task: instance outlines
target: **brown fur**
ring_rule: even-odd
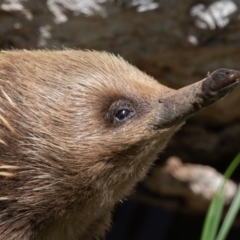
[[[111,212],[115,203],[122,199],[145,174],[178,126],[160,130],[153,129],[152,122],[155,115],[155,107],[160,99],[169,89],[161,85],[156,81],[118,57],[105,53],[82,51],[65,50],[63,51],[19,51],[1,52],[0,57],[0,234],[0,239],[17,240],[78,240],[90,240],[103,238],[106,230],[110,227]],[[123,123],[117,123],[112,120],[109,112],[114,103],[122,105],[126,102],[135,108],[135,116]]]

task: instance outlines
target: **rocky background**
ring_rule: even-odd
[[[118,54],[142,70],[153,76],[162,83],[173,88],[180,88],[203,78],[210,72],[222,67],[240,69],[240,0],[188,0],[182,1],[172,0],[5,0],[0,0],[0,49],[51,49],[74,48],[102,50]],[[170,222],[179,227],[180,232],[185,228],[200,229],[196,223],[193,227],[192,223],[196,217],[196,213],[205,213],[210,200],[222,178],[222,173],[234,157],[240,150],[240,86],[232,94],[191,118],[183,128],[174,137],[164,153],[160,156],[155,168],[151,172],[145,182],[141,183],[130,199],[139,203],[129,202],[120,207],[115,216],[116,221],[113,233],[109,233],[109,239],[119,240],[176,239],[172,233],[166,233],[166,229],[172,229]],[[228,190],[226,194],[226,205],[230,202],[236,189],[236,183],[240,178],[240,170],[228,184]],[[162,231],[155,232],[145,226],[160,220],[156,227],[162,226]],[[192,235],[182,235],[182,239],[200,239],[194,230]],[[136,225],[136,218],[144,220],[145,224]],[[173,209],[187,215],[176,216]],[[141,212],[141,219],[136,208],[142,208],[146,209]],[[146,229],[145,235],[138,232],[139,228]],[[169,210],[161,209],[153,206],[160,206]],[[156,216],[165,216],[157,220]],[[131,217],[132,221],[125,221]],[[178,238],[180,233],[176,229]]]

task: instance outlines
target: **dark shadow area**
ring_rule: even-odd
[[[113,221],[111,231],[107,235],[106,240],[199,240],[201,235],[202,228],[204,220],[205,215],[190,215],[182,213],[167,210],[160,207],[147,205],[131,201],[125,201],[124,203],[117,206],[113,217]],[[240,240],[240,229],[234,226],[226,240]]]

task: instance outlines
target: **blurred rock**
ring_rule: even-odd
[[[195,163],[202,164],[210,165],[224,172],[233,159],[240,151],[240,123],[236,123],[220,127],[218,126],[206,127],[199,121],[190,120],[187,124],[183,126],[181,130],[174,135],[164,152],[160,154],[159,164],[163,164],[165,160],[174,155],[178,156],[180,158],[185,162]],[[240,181],[240,173],[237,176]]]
[[[185,212],[186,210],[196,212],[206,211],[212,198],[216,193],[219,188],[224,181],[224,177],[213,168],[206,166],[199,165],[195,164],[183,164],[178,157],[170,157],[164,166],[154,168],[152,173],[150,177],[144,182],[144,186],[150,191],[156,194],[160,197],[167,197],[172,198],[172,206],[173,204],[173,199],[175,199],[175,208],[184,208]],[[226,180],[225,186],[225,190],[224,194],[225,204],[229,204],[232,200],[236,192],[237,187],[235,183],[230,180]]]

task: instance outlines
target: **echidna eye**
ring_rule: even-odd
[[[120,110],[115,114],[115,120],[119,122],[123,122],[124,121],[129,117],[133,115],[133,111],[130,109],[125,108]]]

